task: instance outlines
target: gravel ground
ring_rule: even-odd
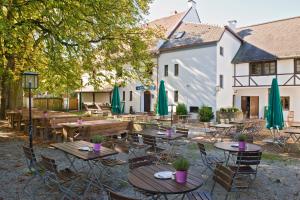
[[[54,189],[50,189],[36,179],[29,184],[27,182],[31,176],[27,169],[25,160],[22,149],[24,142],[24,138],[20,137],[12,137],[19,134],[13,134],[7,129],[0,127],[0,179],[1,188],[0,193],[0,199],[32,199],[22,191],[26,184],[29,189],[37,189],[37,195],[36,199],[59,199],[62,195]],[[238,199],[247,200],[261,199],[270,200],[300,200],[300,160],[287,157],[266,156],[260,164],[257,177],[249,191],[241,192]],[[118,179],[126,180],[128,170],[128,166],[126,165],[112,170],[113,178],[105,179],[105,183],[117,191],[125,195],[130,196],[137,195],[129,184]],[[197,146],[194,142],[189,142],[178,150],[190,160],[193,170],[197,170],[200,174],[204,168],[202,164]],[[56,159],[59,168],[63,168],[69,165],[63,153],[58,150],[53,149],[46,145],[35,144],[35,151],[38,156],[42,154]],[[218,184],[213,194],[213,198],[217,200],[224,199],[225,192]],[[210,190],[212,186],[213,182],[209,176],[205,173],[202,177],[207,180],[201,189]],[[209,155],[223,156],[223,152],[214,149],[212,145],[207,145]],[[85,166],[82,171],[87,173],[87,166],[80,162],[75,162],[76,167]],[[122,154],[118,156],[123,159],[127,159],[128,155]],[[94,192],[92,197],[99,196],[99,193]],[[231,195],[231,198],[234,199],[235,195]]]

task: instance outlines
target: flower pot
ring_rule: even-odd
[[[246,147],[246,142],[244,141],[239,141],[239,149],[245,149]]]
[[[95,143],[93,147],[93,150],[97,152],[99,152],[101,149],[101,144],[99,144]]]
[[[176,182],[179,183],[186,183],[187,179],[187,171],[176,171],[176,176],[175,174],[176,178]]]

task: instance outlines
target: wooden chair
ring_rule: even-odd
[[[236,176],[241,175],[248,175],[251,179],[251,176],[253,176],[252,180],[254,180],[256,178],[258,166],[260,164],[261,160],[262,152],[258,152],[257,151],[253,152],[238,152],[236,159],[236,165],[232,165],[228,167],[234,172]]]
[[[23,146],[24,156],[25,154],[26,163],[31,174],[33,174],[26,182],[24,185],[23,190],[25,193],[33,199],[35,198],[35,194],[38,188],[34,187],[32,186],[34,185],[30,184],[35,178],[38,178],[43,181],[43,177],[41,173],[41,172],[43,169],[43,168],[40,161],[37,161],[35,154],[32,148],[25,146]],[[28,187],[31,187],[31,191],[28,191]]]
[[[206,151],[205,146],[203,143],[198,142],[197,144],[200,151],[200,155],[203,163],[206,167],[207,168],[203,171],[206,171],[206,169],[210,169],[212,172],[217,164],[221,164],[224,163],[224,160],[222,160],[214,156],[208,156]]]
[[[54,159],[49,158],[42,155],[41,158],[42,158],[41,163],[46,171],[44,175],[44,178],[46,185],[52,187],[49,185],[53,184],[58,187],[59,190],[64,194],[62,198],[60,199],[64,199],[66,197],[70,199],[79,199],[83,197],[78,193],[72,190],[76,183],[79,182],[80,175],[72,171],[68,168],[67,168],[60,170],[57,169],[57,165]],[[79,185],[76,189],[78,189]]]
[[[109,200],[137,200],[139,199],[124,196],[113,191],[109,189],[106,189],[106,190],[108,197]]]
[[[146,150],[147,152],[152,153],[160,153],[165,150],[165,149],[158,147],[156,140],[156,137],[154,136],[146,135],[142,135],[143,142],[144,144],[149,146]]]
[[[158,160],[157,157],[156,157],[152,155],[147,155],[145,156],[137,157],[129,159],[128,161],[129,165],[129,169],[131,170],[142,166],[146,166],[155,164]]]

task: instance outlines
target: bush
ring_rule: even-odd
[[[202,122],[208,122],[212,119],[214,118],[214,114],[211,107],[206,106],[202,106],[199,110],[199,120]]]
[[[188,170],[190,165],[188,160],[185,158],[181,157],[177,159],[172,163],[174,168],[177,170],[175,171],[186,171]]]
[[[98,144],[102,143],[105,139],[102,135],[94,135],[92,138],[92,143]]]
[[[225,113],[234,113],[239,111],[239,109],[234,107],[231,107],[227,108],[220,108],[220,112]]]
[[[186,106],[184,103],[179,103],[176,107],[176,115],[187,115],[188,113]]]

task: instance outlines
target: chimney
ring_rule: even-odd
[[[234,31],[236,31],[237,20],[232,20],[228,21],[228,27]]]
[[[188,0],[188,7],[191,8],[189,7],[196,8],[196,1],[194,0]]]

